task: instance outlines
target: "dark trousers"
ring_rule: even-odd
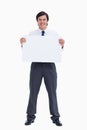
[[[37,98],[41,84],[42,80],[42,78],[44,78],[44,82],[46,87],[46,89],[48,93],[49,100],[49,104],[50,114],[53,115],[57,116],[59,117],[60,115],[58,111],[57,98],[56,94],[57,82],[57,77],[56,68],[54,63],[40,63],[34,62],[31,64],[30,79],[30,85],[29,83],[30,88],[29,103],[28,102],[27,113],[29,115],[34,115],[36,113],[37,99]]]

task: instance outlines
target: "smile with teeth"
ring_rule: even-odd
[[[41,24],[41,26],[44,26],[46,24]]]

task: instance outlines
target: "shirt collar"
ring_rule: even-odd
[[[44,30],[46,34],[48,33],[48,29],[46,29]],[[44,31],[40,29],[37,30],[41,33],[41,31]]]

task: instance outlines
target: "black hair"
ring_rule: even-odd
[[[49,17],[47,13],[43,11],[39,12],[36,16],[36,19],[38,22],[38,18],[41,16],[45,15],[47,19],[47,21],[49,21]]]

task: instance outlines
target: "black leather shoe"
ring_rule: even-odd
[[[60,118],[56,116],[52,116],[51,118],[53,123],[54,123],[58,126],[62,126],[62,124],[59,119]]]
[[[58,126],[62,126],[62,124],[59,120],[56,120],[52,122],[54,123]]]
[[[31,125],[31,123],[33,123],[36,117],[34,116],[36,115],[27,115],[27,119],[25,123],[25,125]]]
[[[34,119],[27,119],[25,123],[25,125],[32,125],[30,124],[34,122]]]

